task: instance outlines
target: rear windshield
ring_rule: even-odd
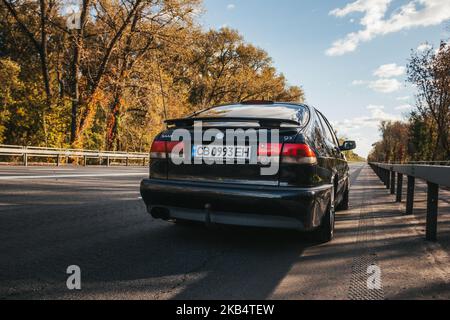
[[[299,122],[302,127],[308,123],[309,119],[309,111],[307,107],[302,105],[286,104],[272,104],[268,105],[230,105],[211,108],[196,114],[193,118],[251,118],[274,119],[293,120]]]

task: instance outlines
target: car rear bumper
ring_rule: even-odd
[[[141,184],[141,194],[149,212],[156,218],[168,220],[177,219],[201,222],[208,224],[219,224],[304,230],[311,230],[316,228],[320,225],[331,195],[332,185],[327,185],[311,188],[290,188],[236,184],[232,184],[145,179]]]

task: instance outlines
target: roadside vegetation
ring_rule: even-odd
[[[366,162],[367,160],[356,153],[354,151],[350,150],[351,151],[347,151],[343,152],[348,162]],[[337,140],[339,140],[339,144],[342,145],[346,140],[350,140],[346,137],[341,137]],[[337,134],[339,133],[337,132],[336,132]]]
[[[0,0],[0,143],[7,144],[131,151],[147,151],[154,135],[162,129],[164,119],[178,117],[212,105],[251,99],[268,99],[297,102],[302,102],[304,95],[300,87],[289,85],[283,75],[277,72],[268,54],[263,50],[245,41],[237,31],[226,28],[219,30],[203,30],[198,22],[202,7],[201,0],[81,0],[80,29],[69,30],[67,26],[67,0]]]
[[[408,73],[408,82],[414,86],[417,91],[414,109],[409,115],[406,122],[383,122],[380,126],[382,140],[375,144],[368,161],[381,162],[433,161],[450,160],[450,47],[447,42],[442,42],[437,51],[431,47],[422,52],[414,51],[411,56],[407,69]]]
[[[352,151],[346,151],[344,153],[346,157],[347,161],[352,162],[366,162],[366,159],[360,156],[354,152]]]

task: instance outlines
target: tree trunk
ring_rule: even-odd
[[[79,137],[78,122],[78,115],[80,104],[79,82],[80,62],[81,53],[83,45],[84,30],[87,18],[87,15],[90,3],[90,0],[84,0],[82,6],[80,17],[80,29],[76,30],[72,30],[73,36],[73,57],[71,67],[71,96],[72,100],[71,117],[71,134],[70,139],[71,143],[74,147]]]
[[[121,95],[121,90],[119,89],[110,105],[110,113],[108,117],[107,126],[106,147],[108,151],[113,151],[117,148],[117,144],[119,124],[121,101],[120,97]]]
[[[91,87],[84,102],[85,106],[85,111],[81,114],[80,119],[77,123],[76,137],[73,144],[78,145],[82,143],[82,135],[91,125],[95,112],[100,84],[104,76],[113,51],[116,45],[121,38],[125,30],[130,24],[138,9],[142,5],[142,0],[136,0],[127,16],[111,40],[106,49],[95,77],[91,84]],[[84,1],[88,3],[88,0]]]
[[[71,121],[71,144],[73,144],[77,137],[77,131],[78,115],[77,117],[79,106],[79,83],[78,78],[80,58],[80,49],[79,51],[80,43],[80,33],[77,29],[74,39],[74,51],[71,69],[72,75],[72,84],[71,88],[72,98]]]

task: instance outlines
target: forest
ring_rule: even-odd
[[[237,31],[227,28],[206,31],[198,22],[203,10],[201,0],[81,0],[75,11],[70,11],[69,1],[59,0],[0,0],[0,144],[27,145],[64,148],[79,148],[95,150],[148,151],[153,138],[164,126],[164,119],[182,116],[213,105],[252,99],[265,99],[296,102],[304,101],[304,93],[301,87],[289,85],[285,77],[276,70],[268,53],[246,41]]]

